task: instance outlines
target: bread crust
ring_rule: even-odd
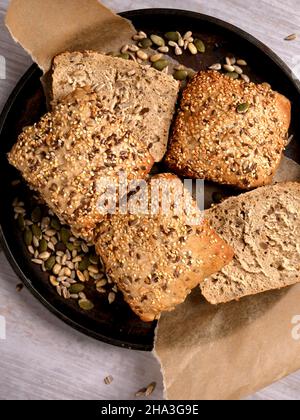
[[[125,300],[136,314],[144,321],[149,322],[159,318],[162,312],[174,310],[175,306],[183,302],[192,289],[201,283],[206,277],[219,270],[233,258],[233,251],[215,232],[205,219],[200,225],[188,225],[183,215],[178,217],[171,212],[167,214],[161,213],[154,215],[113,215],[101,223],[97,230],[96,243],[96,250],[100,255],[110,279],[115,282],[124,295]],[[175,181],[175,185],[182,185],[181,181],[173,175],[163,174],[151,179],[163,179],[169,182]],[[190,195],[191,210],[197,214],[201,214]]]
[[[134,137],[130,131],[116,118],[111,114],[103,109],[98,96],[87,88],[77,90],[66,97],[47,114],[34,126],[25,128],[8,156],[9,162],[18,169],[31,187],[38,192],[52,210],[60,219],[64,223],[69,224],[73,232],[88,240],[92,239],[94,227],[105,217],[98,211],[98,200],[104,195],[104,190],[98,187],[101,180],[108,178],[112,181],[118,182],[119,171],[123,171],[129,180],[145,178],[150,171],[154,162],[152,157],[144,143]]]
[[[283,151],[286,145],[288,131],[291,119],[291,105],[289,100],[266,85],[257,85],[239,80],[234,80],[218,72],[210,71],[198,73],[192,80],[184,91],[179,112],[175,121],[165,161],[170,169],[181,176],[205,179],[219,183],[233,186],[242,189],[249,189],[270,184],[280,163]],[[238,113],[238,107],[243,104],[249,104],[249,110],[244,113]]]

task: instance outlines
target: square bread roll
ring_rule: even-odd
[[[95,238],[96,249],[104,264],[107,274],[123,293],[125,300],[136,314],[144,321],[152,321],[159,318],[162,311],[171,311],[179,304],[183,302],[188,294],[206,278],[219,270],[231,261],[233,256],[233,250],[215,232],[204,218],[192,197],[183,187],[181,180],[172,174],[163,174],[152,178],[145,187],[152,199],[155,190],[153,182],[159,182],[171,189],[172,193],[169,200],[170,208],[167,212],[161,204],[164,198],[160,198],[158,209],[147,214],[133,210],[135,201],[139,201],[134,193],[130,198],[127,205],[130,211],[125,214],[115,214],[110,216],[97,227]],[[177,211],[179,207],[175,206],[175,199],[184,191],[184,209]]]
[[[19,170],[32,189],[38,191],[51,210],[59,217],[62,222],[70,225],[73,233],[91,241],[94,227],[103,217],[98,207],[99,200],[105,192],[100,186],[103,179],[118,179],[119,172],[123,171],[129,179],[144,179],[151,169],[154,161],[144,142],[133,136],[132,132],[115,116],[102,107],[102,103],[97,94],[92,92],[87,87],[75,91],[65,98],[57,105],[36,124],[30,127],[26,127],[19,137],[8,157],[10,163]]]
[[[216,71],[199,72],[188,85],[183,94],[178,115],[175,122],[166,158],[166,163],[171,170],[179,175],[207,180],[236,187],[242,189],[249,189],[270,184],[279,165],[287,142],[287,135],[291,119],[291,105],[289,100],[280,94],[274,91],[266,84],[257,85],[240,80],[235,80]]]
[[[133,134],[146,144],[155,161],[161,161],[165,154],[169,136],[169,130],[175,109],[179,88],[179,82],[169,75],[158,71],[152,68],[147,68],[133,61],[109,56],[93,51],[86,51],[82,52],[65,52],[55,57],[53,64],[53,102],[58,102],[64,97],[72,92],[76,87],[91,86],[95,89],[102,102],[104,108],[115,114],[128,128]]]

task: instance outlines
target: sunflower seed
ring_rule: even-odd
[[[243,74],[242,73],[241,77],[246,83],[250,83],[250,79],[247,75]]]
[[[238,65],[241,66],[247,66],[248,65],[246,61],[242,59],[238,59],[237,62]]]
[[[106,385],[110,385],[112,383],[113,379],[114,378],[110,375],[108,376],[105,378],[104,377],[104,382]]]
[[[108,300],[109,304],[112,304],[115,300],[116,295],[115,294],[114,292],[110,292],[108,296]]]
[[[56,231],[52,229],[48,229],[45,233],[47,236],[51,238],[52,237],[56,235]]]
[[[20,283],[16,285],[16,290],[17,292],[21,292],[24,286],[23,283]]]
[[[294,137],[294,135],[293,135],[289,136],[289,137],[287,141],[287,146],[293,141]]]
[[[162,59],[163,55],[164,54],[159,53],[161,54],[154,54],[150,57],[150,61],[153,63],[154,63]]]
[[[234,72],[235,70],[234,66],[225,64],[223,67],[226,71],[230,72]]]
[[[28,245],[28,250],[30,254],[34,255],[35,252],[33,247],[30,245],[29,247]]]
[[[161,53],[166,54],[169,52],[169,47],[167,46],[163,46],[165,47],[160,47],[156,50]]]
[[[26,213],[24,209],[21,207],[15,207],[14,210],[16,214],[24,214]]]
[[[88,268],[88,270],[90,273],[97,274],[99,273],[99,271],[98,267],[94,265],[90,265]]]
[[[234,80],[238,79],[239,77],[239,75],[235,72],[229,72],[224,75]]]
[[[69,298],[70,300],[70,294],[67,288],[65,287],[63,287],[62,290],[63,295],[64,299],[68,300]]]
[[[20,186],[21,181],[19,180],[15,180],[11,182],[11,186],[14,187],[18,186],[19,184]]]
[[[76,300],[79,298],[78,294],[70,294],[70,298]]]
[[[47,244],[48,248],[52,251],[55,251],[55,247],[52,242],[50,242]]]
[[[89,270],[84,270],[83,275],[84,273],[85,281],[87,281],[87,283],[90,279],[90,275],[88,271]]]
[[[71,285],[69,281],[65,280],[63,282],[62,280],[62,285],[67,288],[69,288]]]
[[[135,52],[139,51],[139,47],[136,45],[132,44],[130,45],[129,45],[127,50],[129,50],[131,52]]]
[[[236,65],[232,66],[234,67],[234,70],[237,74],[242,75],[243,73],[243,69],[240,67]]]
[[[46,251],[47,252],[43,252],[39,254],[39,258],[44,261],[48,260],[49,259],[51,255],[50,253]]]
[[[54,275],[58,275],[60,272],[62,268],[60,264],[55,264],[53,268],[53,273]]]
[[[187,40],[192,37],[193,34],[192,31],[187,31],[183,36],[183,40]]]
[[[80,308],[87,311],[92,310],[94,307],[93,303],[90,301],[86,299],[80,299],[78,303],[79,303]]]
[[[105,286],[107,284],[107,280],[105,279],[101,279],[103,280],[99,280],[96,284],[96,287],[99,288]]]
[[[77,270],[76,272],[77,278],[78,276],[79,281],[84,282],[86,281],[86,278],[84,274],[79,270]]]
[[[178,41],[178,46],[182,48],[183,46],[184,48],[184,41],[182,37],[180,36],[179,40]]]
[[[178,46],[177,42],[173,41],[169,41],[168,44],[170,47],[174,47],[174,48]]]
[[[154,391],[156,387],[156,382],[152,382],[152,383],[148,385],[145,392],[145,396],[147,397],[151,395]]]
[[[70,269],[71,268],[65,267],[64,270],[64,275],[68,277],[70,277],[72,273]]]
[[[222,69],[222,65],[220,63],[216,63],[209,67],[210,70],[213,70],[218,71]]]
[[[125,45],[120,49],[122,50],[120,50],[122,54],[123,54],[127,52],[129,48],[129,45]]]
[[[297,34],[295,33],[293,34],[292,34],[288,36],[285,38],[283,39],[286,41],[293,41],[297,39]]]
[[[41,265],[43,264],[43,261],[39,259],[35,258],[34,258],[31,260],[34,264]]]
[[[151,35],[150,38],[153,43],[157,46],[160,47],[165,46],[165,42],[164,39],[159,36],[155,35]]]
[[[82,257],[80,256],[76,256],[76,257],[72,259],[72,261],[74,264],[82,261]]]
[[[192,55],[196,55],[198,52],[197,48],[196,47],[193,43],[189,43],[188,46],[188,48]]]
[[[62,290],[61,286],[58,285],[56,288],[56,290],[59,296],[62,296]]]
[[[140,49],[137,53],[137,57],[144,61],[148,60],[148,54],[141,50]]]
[[[178,56],[182,55],[183,53],[182,49],[178,46],[176,46],[175,49],[175,55]]]

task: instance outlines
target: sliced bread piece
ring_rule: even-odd
[[[204,179],[244,189],[249,189],[270,184],[281,160],[283,151],[287,143],[287,135],[291,119],[291,105],[289,100],[264,84],[259,85],[233,79],[216,71],[198,72],[184,91],[179,112],[176,118],[166,157],[166,162],[170,169],[177,174],[184,176]]]
[[[160,161],[165,154],[168,141],[170,126],[173,116],[179,88],[179,83],[171,76],[160,72],[152,68],[147,68],[135,62],[119,58],[115,58],[92,51],[84,52],[66,52],[55,57],[53,65],[53,102],[58,102],[77,87],[82,87],[88,85],[93,87],[101,99],[103,107],[113,113],[136,135],[145,143],[156,161]]]
[[[150,171],[154,162],[145,144],[133,136],[132,132],[114,115],[103,109],[102,104],[96,94],[86,89],[77,89],[55,106],[52,112],[47,114],[35,125],[24,129],[9,155],[9,162],[17,168],[31,187],[38,192],[52,210],[59,217],[61,221],[70,225],[74,233],[88,239],[92,237],[94,227],[104,217],[99,210],[99,201],[105,193],[109,182],[118,182],[120,170],[124,172],[128,179],[143,179]]]
[[[205,280],[201,285],[201,289],[204,296],[211,304],[218,304],[240,299],[245,296],[256,294],[273,289],[279,289],[300,282],[300,183],[284,183],[260,188],[254,191],[229,199],[207,211],[207,217],[218,234],[233,247],[235,254],[233,261],[218,273]]]
[[[163,174],[152,178],[145,187],[149,192],[149,197],[153,200],[158,181],[160,191],[170,191],[170,207],[168,211],[161,201],[158,207],[154,206],[148,214],[134,211],[134,205],[137,199],[135,195],[131,196],[128,203],[130,212],[112,215],[102,222],[96,230],[95,242],[97,251],[101,257],[109,277],[123,293],[125,300],[136,314],[144,321],[151,321],[159,318],[162,311],[170,311],[185,300],[186,296],[207,277],[220,269],[232,259],[233,251],[214,231],[198,209],[190,194],[186,191],[183,196],[183,185],[180,179],[170,174]],[[177,208],[178,196],[184,198],[185,212],[177,211],[181,204]]]

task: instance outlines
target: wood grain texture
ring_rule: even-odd
[[[101,399],[133,399],[136,391],[154,380],[159,384],[152,398],[162,398],[162,387],[160,369],[156,361],[151,354],[120,349],[103,344],[74,331],[52,315],[24,289],[18,294],[14,288],[19,281],[1,252],[0,257],[0,317],[5,317],[7,338],[0,341],[0,399]],[[152,0],[150,4],[146,1],[105,0],[104,3],[116,11],[153,7],[183,8],[215,16],[234,24],[249,32],[267,44],[292,68],[297,69],[300,62],[300,40],[288,43],[282,39],[292,33],[300,33],[300,5],[298,0],[255,0],[247,2],[240,0],[186,0],[183,4],[182,0]],[[0,80],[0,107],[2,107],[20,77],[31,63],[31,59],[11,38],[4,25],[4,16],[8,1],[0,0],[0,54],[6,58],[7,68],[7,80]],[[255,400],[300,399],[300,373],[296,373],[249,398]],[[115,378],[110,386],[104,384],[102,379],[109,374]]]

